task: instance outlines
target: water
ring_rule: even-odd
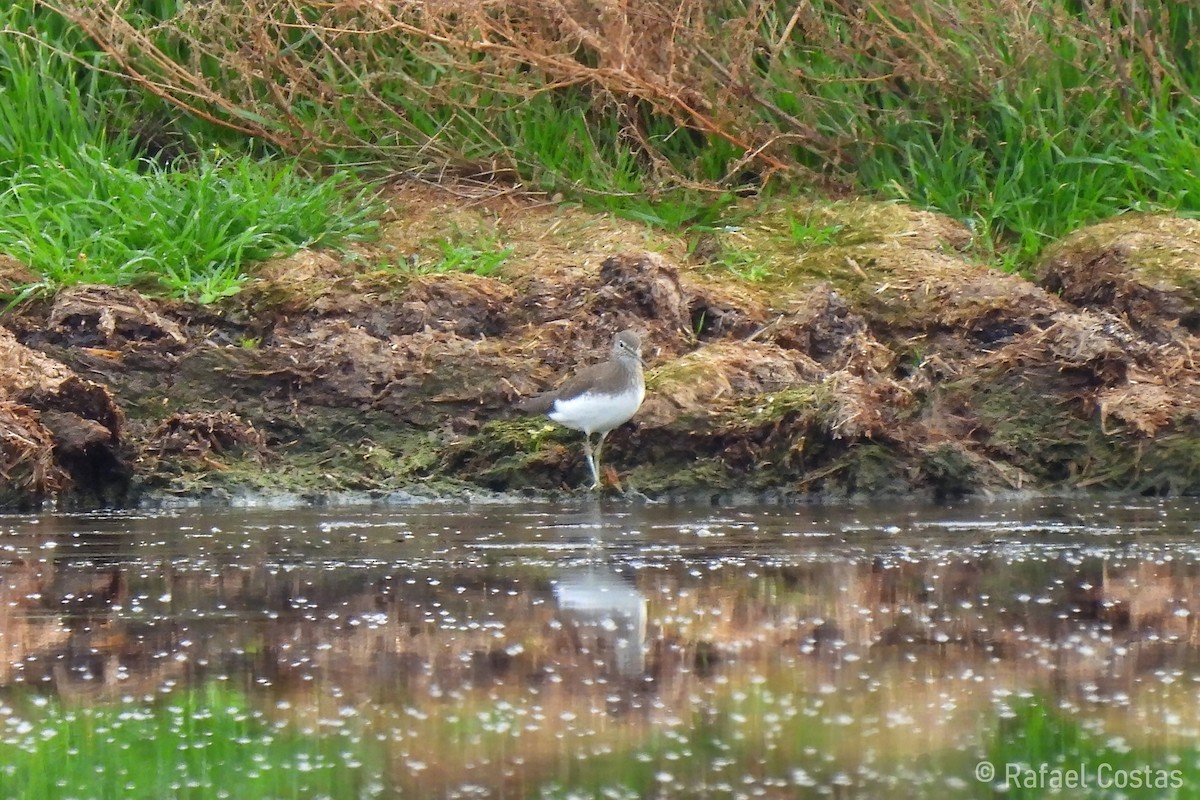
[[[1043,500],[920,507],[689,508],[598,504],[458,507],[15,516],[0,518],[0,797],[770,797],[1200,797],[1200,595],[1200,505],[1179,501],[1125,503]]]

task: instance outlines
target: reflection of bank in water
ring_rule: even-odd
[[[624,677],[633,677],[642,674],[645,668],[646,646],[647,598],[617,573],[596,568],[565,572],[556,582],[554,591],[560,613],[560,621],[576,641],[581,653],[591,656],[596,666]]]

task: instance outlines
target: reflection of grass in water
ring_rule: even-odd
[[[920,751],[921,730],[917,721],[902,745],[880,733],[886,699],[861,693],[776,691],[771,678],[750,680],[735,679],[709,697],[712,703],[667,727],[660,722],[645,737],[609,753],[564,763],[561,774],[529,795],[541,798],[598,797],[709,797],[762,796],[775,797],[872,796],[889,789],[903,788],[915,797],[970,796],[959,783],[957,793],[944,794],[943,776],[969,775],[975,759],[965,749]]]
[[[1039,701],[1025,701],[1014,705],[1012,716],[1002,719],[988,747],[987,759],[996,769],[996,785],[1002,785],[1012,778],[1003,796],[1015,800],[1046,797],[1055,780],[1063,785],[1054,796],[1070,798],[1116,797],[1145,797],[1200,798],[1200,763],[1193,741],[1180,740],[1176,746],[1156,748],[1130,746],[1123,737],[1090,730],[1087,726]],[[1048,765],[1044,775],[1039,772],[1043,764]]]
[[[342,727],[316,734],[288,723],[274,723],[248,705],[244,694],[211,684],[205,688],[163,697],[151,706],[139,703],[71,709],[54,700],[43,706],[21,703],[22,709],[10,712],[0,703],[0,783],[6,796],[34,800],[54,798],[171,798],[364,797],[380,790],[381,749]]]
[[[996,768],[997,780],[989,782],[976,779],[979,754],[968,740],[952,748],[891,752],[860,736],[863,718],[850,723],[836,698],[832,698],[826,713],[806,713],[782,697],[765,689],[740,693],[741,701],[720,703],[711,713],[696,713],[688,723],[666,731],[659,730],[625,750],[575,761],[530,796],[547,798],[590,796],[602,797],[721,796],[751,787],[772,787],[788,796],[881,796],[876,793],[900,790],[912,798],[1040,798],[1050,795],[1069,798],[1149,797],[1200,798],[1200,766],[1193,743],[1164,748],[1132,748],[1120,738],[1089,732],[1087,725],[1036,701],[1017,706],[1014,716],[995,721],[993,734],[983,733],[983,759]],[[1048,771],[1035,787],[1016,785],[1000,790],[1008,763],[1038,770],[1045,763]],[[1087,773],[1084,789],[1054,788],[1054,769]],[[838,756],[857,747],[855,764]],[[923,737],[919,725],[910,734],[919,741]]]
[[[772,681],[746,678],[712,692],[680,718],[572,739],[553,725],[541,733],[523,730],[529,720],[505,704],[488,714],[453,704],[431,706],[424,731],[408,730],[434,775],[385,769],[385,750],[399,747],[356,732],[360,721],[369,730],[380,723],[364,719],[322,722],[320,735],[296,720],[278,722],[251,707],[242,693],[214,685],[165,697],[153,703],[69,709],[57,701],[0,705],[0,783],[6,796],[35,800],[70,797],[172,798],[367,797],[394,791],[413,797],[439,795],[463,781],[510,796],[553,797],[709,797],[766,789],[769,796],[877,796],[898,791],[917,798],[995,797],[993,785],[975,780],[975,766],[981,754],[1004,776],[1004,764],[1085,769],[1091,782],[1086,790],[1065,790],[1055,796],[1077,798],[1118,796],[1096,786],[1102,764],[1129,776],[1142,768],[1180,770],[1180,791],[1128,790],[1129,797],[1198,797],[1200,772],[1193,747],[1184,741],[1160,748],[1129,745],[1036,701],[1015,705],[1011,716],[967,724],[982,733],[981,740],[966,734],[953,745],[927,730],[934,720],[910,719],[894,731],[899,740],[879,735],[887,712],[899,698],[869,693],[775,691]],[[504,753],[519,757],[523,766],[507,781],[496,771],[473,775],[467,765],[511,763]],[[1046,797],[1045,782],[1038,788],[1011,786],[1002,796],[1014,798]]]

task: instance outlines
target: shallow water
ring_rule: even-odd
[[[1042,797],[1058,785],[1064,797],[1200,797],[1200,631],[1200,505],[1181,501],[1111,502],[1040,500],[923,507],[896,505],[725,509],[584,503],[576,507],[503,505],[18,516],[0,517],[0,797],[879,797]]]

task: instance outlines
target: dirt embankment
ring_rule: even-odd
[[[998,489],[1100,489],[1149,494],[1200,494],[1200,370],[1200,222],[1132,214],[1081,231],[1048,251],[1034,281],[990,270],[973,255],[970,232],[945,218],[892,204],[854,202],[770,209],[739,228],[689,242],[579,211],[512,197],[466,198],[430,188],[399,192],[395,218],[378,244],[348,257],[310,251],[266,265],[243,293],[219,308],[152,299],[127,289],[76,286],[8,315],[0,332],[0,503],[12,508],[56,497],[70,504],[130,503],[149,493],[222,496],[239,489],[320,494],[352,490],[558,489],[586,482],[578,434],[514,414],[513,399],[548,387],[578,363],[605,358],[613,331],[638,328],[647,344],[649,395],[638,417],[609,436],[605,457],[626,486],[654,495],[836,496],[916,492],[941,497]],[[421,270],[435,253],[463,252],[473,240],[513,251],[499,270],[486,276]]]

